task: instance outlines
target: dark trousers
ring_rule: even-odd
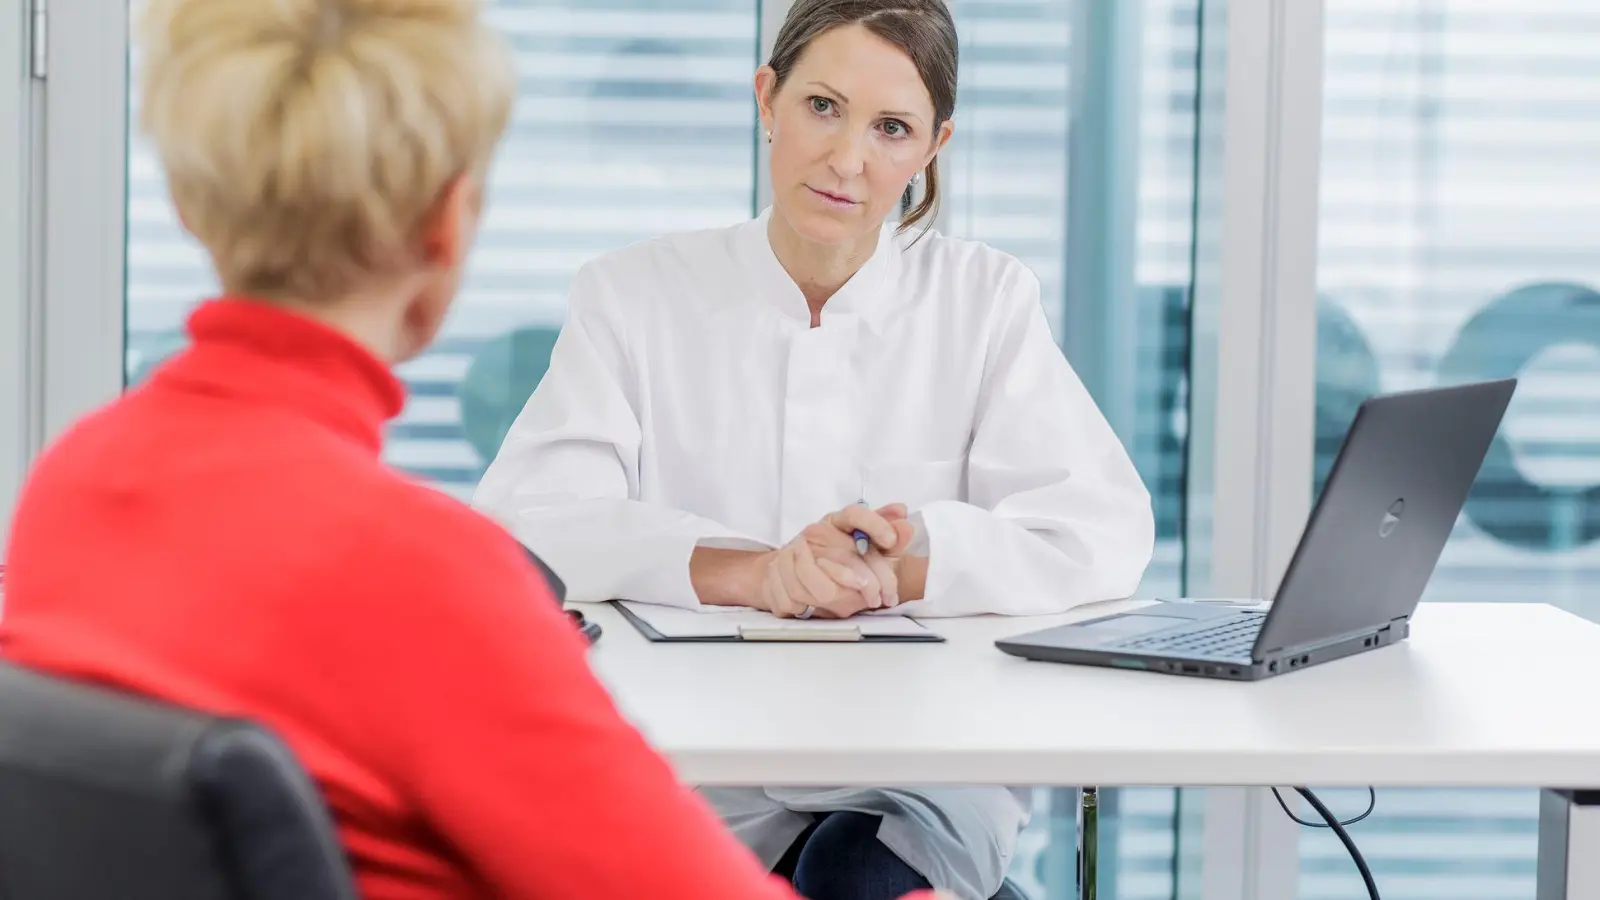
[[[858,812],[823,813],[798,837],[775,867],[774,873],[790,881],[800,895],[810,900],[895,900],[910,892],[930,889],[930,883],[876,838],[882,817]],[[992,900],[1026,900],[1015,887],[1006,882]]]

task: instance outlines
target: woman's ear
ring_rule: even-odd
[[[777,77],[776,72],[769,66],[762,65],[757,71],[754,80],[754,90],[763,132],[769,136],[774,126],[774,117],[772,111],[772,103]]]
[[[426,220],[421,239],[421,249],[425,263],[431,267],[452,269],[460,266],[465,260],[473,241],[482,199],[481,189],[474,178],[462,173],[452,179],[440,193]]]
[[[168,197],[170,206],[174,210],[178,224],[183,231],[193,237],[193,231],[182,207],[178,203],[176,197],[172,195],[169,190]]]
[[[938,127],[932,148],[924,164],[924,168],[931,163],[948,142],[953,133],[953,120],[947,120]]]

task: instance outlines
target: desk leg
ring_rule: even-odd
[[[1564,790],[1546,789],[1541,794],[1539,828],[1536,900],[1584,900],[1600,896],[1600,790]]]
[[[1078,832],[1078,900],[1096,900],[1098,892],[1099,820],[1099,792],[1097,787],[1086,786],[1081,789],[1080,798]]]

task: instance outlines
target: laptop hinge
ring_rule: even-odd
[[[1333,638],[1306,644],[1296,645],[1292,653],[1309,652],[1332,646],[1365,634],[1382,633],[1391,630],[1395,623],[1404,621],[1409,617],[1400,617],[1380,626],[1369,628],[1365,628],[1342,634]],[[1259,654],[1264,658],[1287,651],[1289,647],[1278,647]]]

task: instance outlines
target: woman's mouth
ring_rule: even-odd
[[[844,209],[858,205],[857,201],[845,196],[814,188],[807,185],[808,189],[825,203],[835,208]]]

